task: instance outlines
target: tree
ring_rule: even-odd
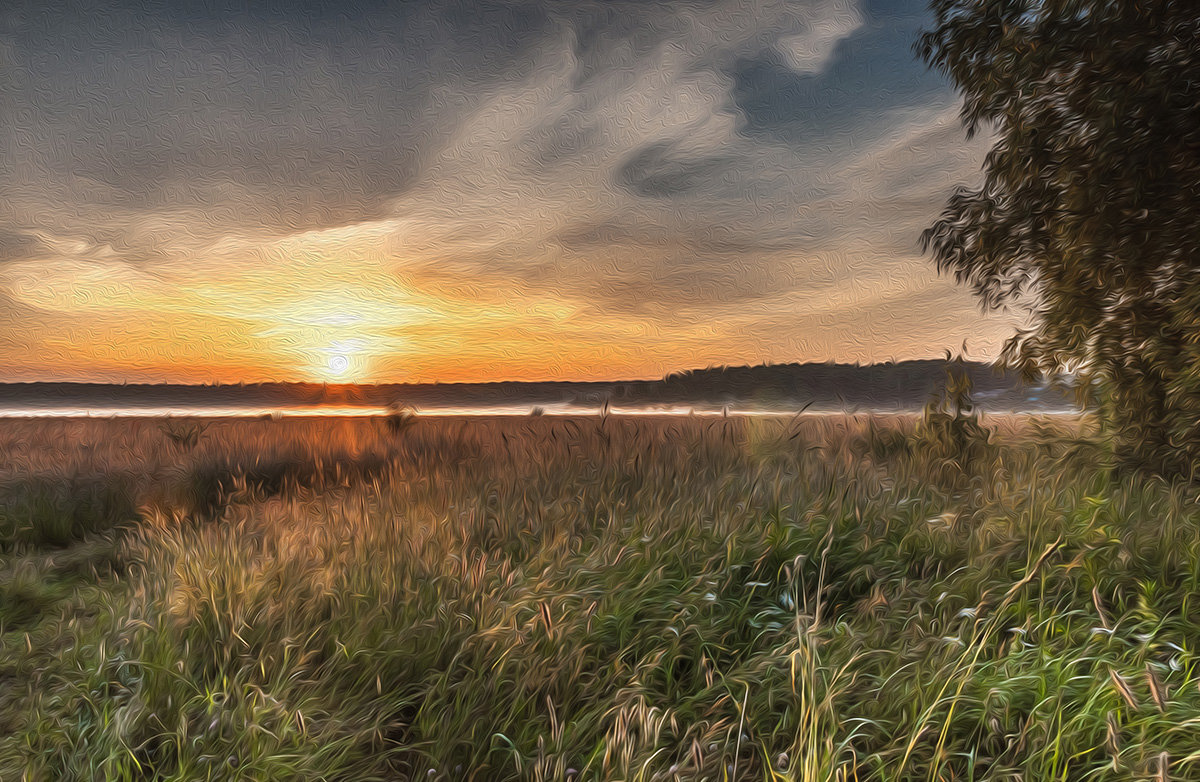
[[[927,64],[948,76],[963,97],[962,117],[969,133],[992,131],[996,140],[984,164],[984,183],[976,189],[959,188],[949,199],[943,214],[922,236],[923,249],[931,251],[939,269],[970,285],[987,310],[1013,305],[1026,309],[1031,323],[1005,346],[1004,361],[1031,376],[1074,375],[1087,401],[1098,404],[1117,457],[1125,464],[1169,474],[1200,474],[1200,1],[1178,0],[932,0],[935,23],[917,41],[916,50]]]

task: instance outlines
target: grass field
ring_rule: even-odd
[[[218,421],[203,429],[148,420],[0,421],[0,779],[493,780],[1057,780],[1200,779],[1200,507],[1185,488],[1108,479],[1101,452],[1079,436],[1076,423],[997,418],[948,451],[911,418],[819,417],[793,419],[543,418]]]

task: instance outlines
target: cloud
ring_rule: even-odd
[[[824,70],[833,56],[836,45],[863,26],[864,18],[856,4],[850,0],[837,0],[826,7],[813,9],[813,20],[802,33],[780,37],[777,46],[791,70],[804,74],[817,74]]]
[[[312,4],[245,9],[221,4],[139,3],[41,13],[35,2],[14,5],[0,23],[0,62],[12,76],[0,83],[0,263],[36,262],[48,289],[66,284],[76,263],[137,268],[123,301],[150,309],[162,285],[217,292],[188,299],[188,328],[201,328],[205,306],[225,318],[246,270],[259,270],[288,290],[307,291],[319,284],[375,300],[373,312],[390,313],[385,300],[407,290],[429,311],[461,313],[447,320],[429,315],[428,329],[469,329],[460,307],[507,313],[501,320],[525,334],[578,346],[577,321],[626,341],[626,358],[651,345],[689,345],[687,355],[738,355],[751,348],[779,355],[797,347],[784,333],[755,324],[782,320],[809,329],[808,307],[836,302],[840,318],[929,275],[914,242],[953,185],[977,176],[981,147],[956,139],[955,100],[944,83],[913,60],[909,45],[925,14],[921,0],[900,0],[885,7],[851,0],[701,0],[667,3],[542,1]],[[227,343],[218,333],[196,333],[187,338]],[[913,337],[904,350],[925,350]]]
[[[23,261],[32,259],[49,254],[50,250],[36,235],[9,227],[0,226],[0,264]]]
[[[667,142],[656,142],[637,151],[617,170],[615,178],[618,183],[637,195],[652,198],[669,198],[702,189],[706,192],[712,192],[718,184],[715,180],[726,172],[737,160],[731,156],[713,155],[693,157],[676,156],[672,154],[673,143]]]

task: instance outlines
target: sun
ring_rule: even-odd
[[[341,354],[334,354],[329,357],[328,364],[328,369],[331,376],[340,378],[348,374],[350,367],[350,360],[349,356]]]
[[[368,369],[366,340],[350,338],[332,341],[318,350],[316,360],[313,367],[314,372],[323,382],[345,383],[360,382],[366,377]]]

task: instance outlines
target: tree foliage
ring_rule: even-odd
[[[1006,345],[1005,359],[1033,376],[1074,375],[1092,402],[1099,402],[1119,459],[1160,472],[1200,473],[1200,66],[1200,3],[1195,0],[932,0],[935,24],[919,38],[917,52],[931,67],[947,75],[963,96],[962,116],[969,133],[993,132],[996,140],[985,162],[982,186],[955,191],[940,218],[921,237],[940,268],[971,286],[987,309],[1015,305],[1028,309],[1030,324]]]

